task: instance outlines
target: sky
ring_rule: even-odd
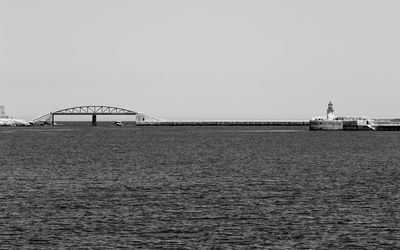
[[[0,105],[6,105],[7,113],[14,117],[29,119],[55,110],[82,105],[106,105],[124,108],[171,120],[212,119],[307,120],[314,116],[325,115],[328,101],[333,101],[336,115],[363,115],[375,118],[400,118],[400,31],[400,1],[394,0],[301,0],[167,0],[0,0]]]

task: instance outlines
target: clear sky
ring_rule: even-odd
[[[145,0],[141,1],[127,0],[0,0],[0,104],[5,105],[9,114],[16,117],[29,119],[54,110],[81,105],[110,105],[144,112],[167,119],[305,119],[325,113],[329,101],[334,102],[336,115],[366,115],[372,117],[400,117],[400,1],[396,0],[326,0],[258,0]]]

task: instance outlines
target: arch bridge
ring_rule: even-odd
[[[92,115],[92,125],[97,125],[97,115],[132,115],[136,116],[136,122],[138,123],[143,122],[160,121],[160,119],[151,116],[146,114],[127,109],[117,107],[109,106],[105,106],[92,105],[88,106],[77,106],[59,110],[43,115],[32,120],[33,123],[40,122],[45,122],[54,125],[55,123],[55,116],[60,115]]]

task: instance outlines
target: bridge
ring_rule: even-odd
[[[64,116],[67,115],[92,115],[92,125],[97,126],[97,115],[131,115],[136,116],[136,122],[139,123],[157,121],[161,121],[163,120],[151,116],[144,113],[122,108],[109,106],[101,106],[92,105],[88,106],[79,106],[67,108],[51,112],[47,114],[38,117],[32,120],[33,124],[42,122],[48,124],[55,125],[55,116],[60,115]]]
[[[33,119],[30,123],[38,125],[47,124],[55,125],[55,116],[76,115],[88,115],[92,116],[92,125],[97,126],[97,115],[131,115],[136,116],[136,125],[149,126],[147,125],[156,126],[308,126],[310,121],[270,121],[266,120],[250,121],[217,121],[167,121],[144,113],[118,107],[106,106],[91,105],[89,106],[79,106],[67,108],[51,112]]]

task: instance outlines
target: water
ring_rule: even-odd
[[[400,132],[310,132],[305,128],[235,127],[110,127],[60,126],[56,127],[0,128],[0,248],[36,248],[45,249],[63,248],[210,249],[314,249],[386,249],[400,248]]]

